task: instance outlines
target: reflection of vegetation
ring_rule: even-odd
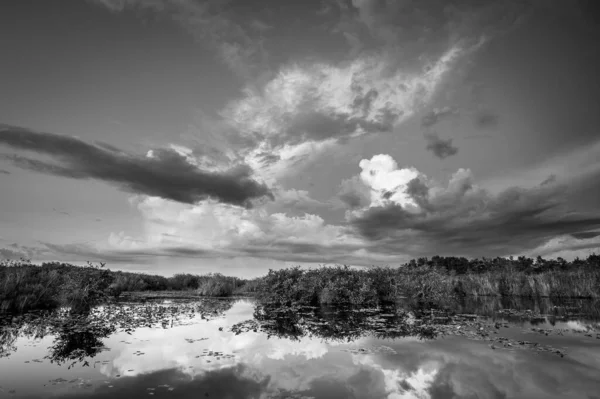
[[[270,336],[284,337],[295,340],[305,336],[322,338],[328,340],[345,341],[349,342],[365,336],[374,336],[378,338],[397,338],[411,336],[416,336],[422,339],[436,337],[436,331],[430,320],[423,318],[416,318],[414,313],[392,307],[377,310],[353,307],[281,307],[258,305],[254,313],[254,319],[239,323],[232,327],[232,331],[237,334],[249,331],[261,331]]]
[[[543,315],[547,317],[549,321],[570,320],[574,319],[581,320],[600,320],[600,301],[593,299],[535,298],[523,297],[499,297],[482,296],[478,297],[462,297],[454,304],[453,309],[460,313],[476,314],[488,317],[493,317],[500,312],[504,312],[510,310],[517,314]]]
[[[92,358],[102,351],[104,347],[102,340],[107,337],[115,331],[115,327],[101,324],[88,319],[81,320],[66,320],[63,325],[54,330],[55,338],[53,344],[49,349],[49,353],[47,357],[51,362],[60,365],[71,361],[69,368],[79,362],[86,366],[90,366],[86,358]]]
[[[78,363],[89,366],[88,360],[104,350],[103,339],[118,331],[131,333],[138,328],[159,328],[166,329],[185,323],[194,318],[209,319],[222,316],[224,312],[231,308],[233,301],[210,299],[199,301],[167,305],[154,303],[110,305],[80,313],[74,313],[67,310],[59,310],[47,313],[30,313],[20,316],[8,315],[0,319],[0,357],[8,356],[17,349],[15,343],[18,336],[40,339],[49,335],[55,338],[46,358],[59,365],[69,363],[69,368]]]

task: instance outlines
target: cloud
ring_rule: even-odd
[[[571,236],[577,240],[581,240],[593,238],[600,236],[600,231],[591,231],[589,232],[584,232],[572,233]]]
[[[421,126],[427,128],[431,127],[435,125],[447,117],[458,114],[458,110],[452,108],[448,106],[441,108],[435,108],[428,112],[422,117],[421,122]]]
[[[32,260],[37,260],[42,259],[50,253],[46,248],[21,245],[14,243],[4,248],[0,248],[0,260],[18,260],[22,258]]]
[[[416,70],[405,70],[399,67],[395,58],[386,52],[378,52],[336,65],[323,62],[286,65],[259,90],[247,88],[243,97],[228,104],[221,113],[224,120],[242,136],[254,142],[243,154],[247,163],[257,169],[278,169],[267,173],[272,177],[281,174],[281,170],[289,168],[298,159],[336,146],[350,139],[365,135],[394,131],[395,126],[409,118],[429,102],[446,74],[465,51],[460,46],[452,46],[432,63]],[[264,153],[272,154],[274,161],[264,159]]]
[[[308,191],[295,189],[292,188],[288,189],[279,188],[279,189],[274,190],[276,200],[268,205],[269,210],[279,210],[279,212],[292,211],[298,213],[314,213],[334,208],[335,204],[330,201],[325,202],[319,201],[311,197]]]
[[[370,203],[370,190],[361,180],[359,176],[355,176],[351,178],[343,180],[338,191],[338,197],[345,205],[351,209],[361,208],[364,207]]]
[[[123,232],[111,234],[106,242],[94,244],[81,244],[59,245],[43,243],[53,252],[72,259],[124,263],[163,258],[210,259],[267,259],[285,262],[320,263],[358,265],[371,265],[375,262],[388,263],[402,258],[402,254],[387,255],[372,251],[368,242],[357,236],[349,226],[329,224],[320,216],[306,213],[298,216],[294,216],[261,208],[246,209],[212,201],[206,201],[193,205],[178,203],[156,197],[137,196],[131,203],[139,210],[144,221],[142,234],[133,237]],[[277,200],[288,201],[278,195]],[[299,194],[300,199],[305,195]]]
[[[382,206],[386,204],[393,203],[409,207],[417,205],[412,200],[405,192],[408,182],[417,177],[419,172],[414,168],[408,168],[398,169],[398,165],[392,157],[384,154],[373,156],[370,160],[364,159],[360,161],[359,165],[362,170],[360,174],[361,182],[365,184],[370,190],[371,201],[369,206]]]
[[[396,164],[388,155],[379,155],[370,160],[361,161],[362,174],[372,178],[362,180],[374,189],[386,187],[389,194],[374,196],[369,207],[347,212],[347,218],[362,236],[375,245],[373,250],[384,253],[406,253],[417,256],[439,253],[451,255],[480,256],[508,255],[536,248],[557,236],[589,230],[600,226],[600,216],[572,212],[565,201],[568,186],[565,181],[530,188],[510,187],[493,194],[475,184],[472,174],[469,169],[459,169],[451,178],[445,188],[413,168],[398,169]]]
[[[437,133],[434,132],[425,134],[425,138],[427,142],[426,149],[430,151],[437,157],[441,159],[444,159],[450,156],[454,155],[458,152],[458,148],[452,145],[453,139],[447,139],[445,140],[440,138]]]
[[[468,45],[475,43],[484,38],[488,40],[508,32],[523,22],[537,5],[536,1],[498,1],[488,0],[476,2],[427,0],[423,1],[412,0],[400,1],[360,0],[330,1],[331,6],[336,8],[340,15],[340,20],[333,30],[353,39],[349,42],[354,53],[369,45],[378,45],[394,48],[407,64],[421,55],[438,52],[450,43],[464,42]]]
[[[8,175],[12,174],[10,172],[2,169],[0,169],[0,174]]]
[[[37,132],[27,129],[3,125],[0,129],[0,144],[20,150],[31,151],[51,157],[55,163],[27,158],[19,155],[11,155],[5,156],[18,167],[48,174],[76,179],[93,179],[100,180],[119,186],[126,191],[160,197],[184,203],[193,203],[211,198],[229,204],[250,206],[252,200],[264,197],[273,197],[268,188],[252,179],[250,167],[239,165],[220,172],[209,172],[201,170],[189,162],[185,155],[173,149],[163,149],[151,150],[146,157],[108,150],[104,147],[88,144],[78,138],[49,133]]]
[[[567,259],[572,259],[576,257],[587,258],[590,254],[595,253],[600,254],[600,232],[575,232],[554,237],[537,247],[523,252],[520,255],[535,257],[539,256],[555,258],[560,257]]]

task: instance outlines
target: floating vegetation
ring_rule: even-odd
[[[79,363],[85,367],[91,366],[88,360],[109,349],[104,346],[102,340],[116,332],[124,332],[130,335],[138,328],[170,328],[187,324],[199,318],[206,321],[222,316],[233,304],[232,300],[205,299],[200,301],[179,303],[170,305],[148,302],[143,304],[127,303],[113,304],[94,308],[85,313],[75,314],[64,308],[46,312],[36,311],[20,315],[5,314],[0,319],[0,357],[7,357],[18,349],[14,343],[19,336],[40,339],[49,335],[54,337],[53,345],[48,348],[48,355],[44,358],[59,365],[67,363],[69,368]],[[137,352],[133,355],[142,356],[144,352]],[[207,338],[200,338],[190,342],[200,341]],[[34,359],[37,363],[42,360]]]
[[[283,307],[260,304],[255,309],[254,318],[233,325],[229,330],[236,334],[254,332],[295,340],[305,337],[313,337],[329,340],[351,342],[363,337],[370,336],[380,339],[394,339],[411,336],[423,339],[431,339],[448,336],[455,336],[478,341],[489,341],[490,349],[511,350],[527,350],[551,353],[563,357],[567,354],[567,350],[538,342],[513,339],[499,335],[505,330],[515,325],[501,319],[505,315],[521,315],[526,322],[547,322],[548,318],[532,311],[516,311],[509,309],[502,309],[495,314],[495,319],[475,314],[462,314],[446,310],[417,308],[401,308],[392,306],[379,308],[329,307],[316,308],[299,306]],[[545,330],[532,328],[531,332],[560,335],[567,333],[582,334],[591,339],[600,339],[600,331],[592,325],[583,330],[573,329],[551,329]],[[357,348],[343,350],[357,354],[379,353],[387,347],[377,348]]]

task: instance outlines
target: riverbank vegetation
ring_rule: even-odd
[[[25,260],[0,262],[0,311],[21,312],[37,309],[51,309],[66,305],[76,311],[84,311],[98,304],[112,300],[128,292],[184,291],[194,296],[212,296],[255,295],[261,302],[277,305],[297,305],[346,304],[366,306],[378,306],[384,303],[407,301],[421,305],[439,307],[464,297],[489,296],[507,297],[600,298],[600,255],[591,255],[586,259],[576,259],[570,263],[562,259],[546,260],[540,257],[536,259],[522,257],[516,258],[472,259],[437,256],[413,260],[398,268],[380,267],[357,269],[342,266],[305,269],[298,267],[269,271],[267,275],[251,280],[228,276],[217,273],[205,275],[177,274],[171,277],[109,270],[89,263],[84,267],[55,262],[34,265]]]

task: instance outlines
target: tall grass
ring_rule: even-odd
[[[529,274],[507,270],[505,271],[463,275],[454,277],[453,282],[456,293],[460,295],[479,296],[509,296],[566,298],[600,298],[600,270],[576,270],[572,271],[556,270],[533,274]]]
[[[223,297],[230,296],[244,284],[244,281],[238,278],[225,276],[217,273],[198,277],[199,278],[198,287],[196,291],[199,295],[206,296],[210,296]]]

